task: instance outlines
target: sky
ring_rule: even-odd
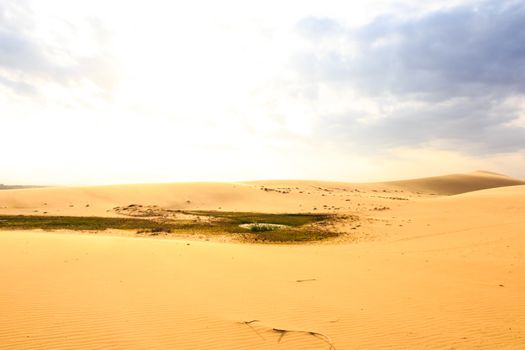
[[[233,181],[263,179],[317,179],[347,181],[377,181],[472,171],[482,169],[525,178],[525,4],[521,1],[400,0],[354,1],[264,1],[218,0],[178,2],[153,0],[141,1],[0,0],[0,184],[66,185],[190,181]]]

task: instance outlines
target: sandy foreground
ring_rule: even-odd
[[[36,231],[0,231],[0,349],[525,349],[525,185],[520,181],[488,173],[474,174],[377,184],[343,184],[301,181],[274,181],[231,184],[178,184],[84,188],[55,188],[0,191],[0,214],[117,215],[110,210],[115,206],[136,203],[178,208],[265,211],[320,211],[357,214],[362,218],[362,226],[335,240],[318,244],[290,245],[244,244],[197,240],[122,237],[90,233],[60,233]]]

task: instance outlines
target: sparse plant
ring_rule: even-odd
[[[0,229],[36,229],[55,230],[59,229],[74,230],[91,230],[102,231],[108,229],[133,230],[138,234],[158,235],[163,232],[176,234],[183,233],[211,235],[224,234],[234,234],[238,237],[252,241],[267,242],[300,242],[320,240],[326,238],[337,236],[338,234],[321,227],[323,223],[332,220],[336,216],[329,214],[316,214],[310,213],[294,214],[282,214],[243,212],[204,211],[180,211],[180,213],[202,217],[209,217],[211,220],[173,220],[160,222],[154,218],[100,217],[44,216],[10,216],[6,215],[0,216]],[[240,227],[249,225],[250,227]]]
[[[255,233],[260,232],[262,232],[273,231],[277,229],[277,227],[265,224],[255,224],[250,227],[250,231]]]

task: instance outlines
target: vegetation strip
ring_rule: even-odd
[[[281,242],[299,242],[312,241],[337,236],[337,234],[313,224],[330,222],[335,216],[328,214],[278,214],[243,212],[197,211],[185,211],[182,213],[190,215],[212,217],[213,221],[187,220],[166,220],[137,218],[85,217],[63,216],[40,216],[6,215],[0,216],[0,229],[33,229],[56,230],[60,229],[73,230],[91,230],[102,231],[108,229],[135,230],[139,233],[151,235],[175,233],[218,234],[233,234],[254,241]],[[270,230],[249,230],[238,226],[242,224],[259,224],[284,225],[281,227]]]

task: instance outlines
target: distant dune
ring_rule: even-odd
[[[451,195],[490,188],[520,185],[525,184],[525,181],[499,174],[485,171],[479,171],[468,174],[456,174],[409,180],[397,181],[390,182],[387,184],[396,185],[402,188],[428,193],[434,193],[442,195]]]
[[[0,184],[0,190],[20,189],[34,188],[45,187],[43,186],[22,185],[8,185]]]
[[[359,226],[350,226],[342,219],[339,229],[347,233],[338,239],[321,243],[297,245],[241,244],[200,240],[196,238],[163,239],[119,237],[95,232],[86,233],[27,231],[0,231],[0,350],[25,349],[285,349],[289,350],[318,349],[507,349],[525,349],[525,215],[525,183],[496,173],[477,172],[395,182],[360,184],[307,181],[267,181],[231,184],[211,183],[142,185],[10,190],[0,192],[0,212],[81,215],[116,215],[113,206],[137,203],[186,209],[197,208],[254,211],[319,211],[359,216]]]
[[[341,212],[360,208],[349,208],[348,201],[358,197],[364,206],[381,204],[385,198],[395,196],[410,199],[432,195],[449,195],[489,188],[525,184],[524,181],[486,172],[476,172],[469,174],[457,174],[410,180],[376,183],[352,183],[290,180],[231,183],[177,183],[124,185],[81,187],[64,187],[24,189],[0,191],[0,214],[34,214],[43,213],[59,215],[81,215],[114,216],[113,208],[130,204],[157,205],[165,208],[273,212],[297,212],[326,211],[326,208],[337,208]]]

